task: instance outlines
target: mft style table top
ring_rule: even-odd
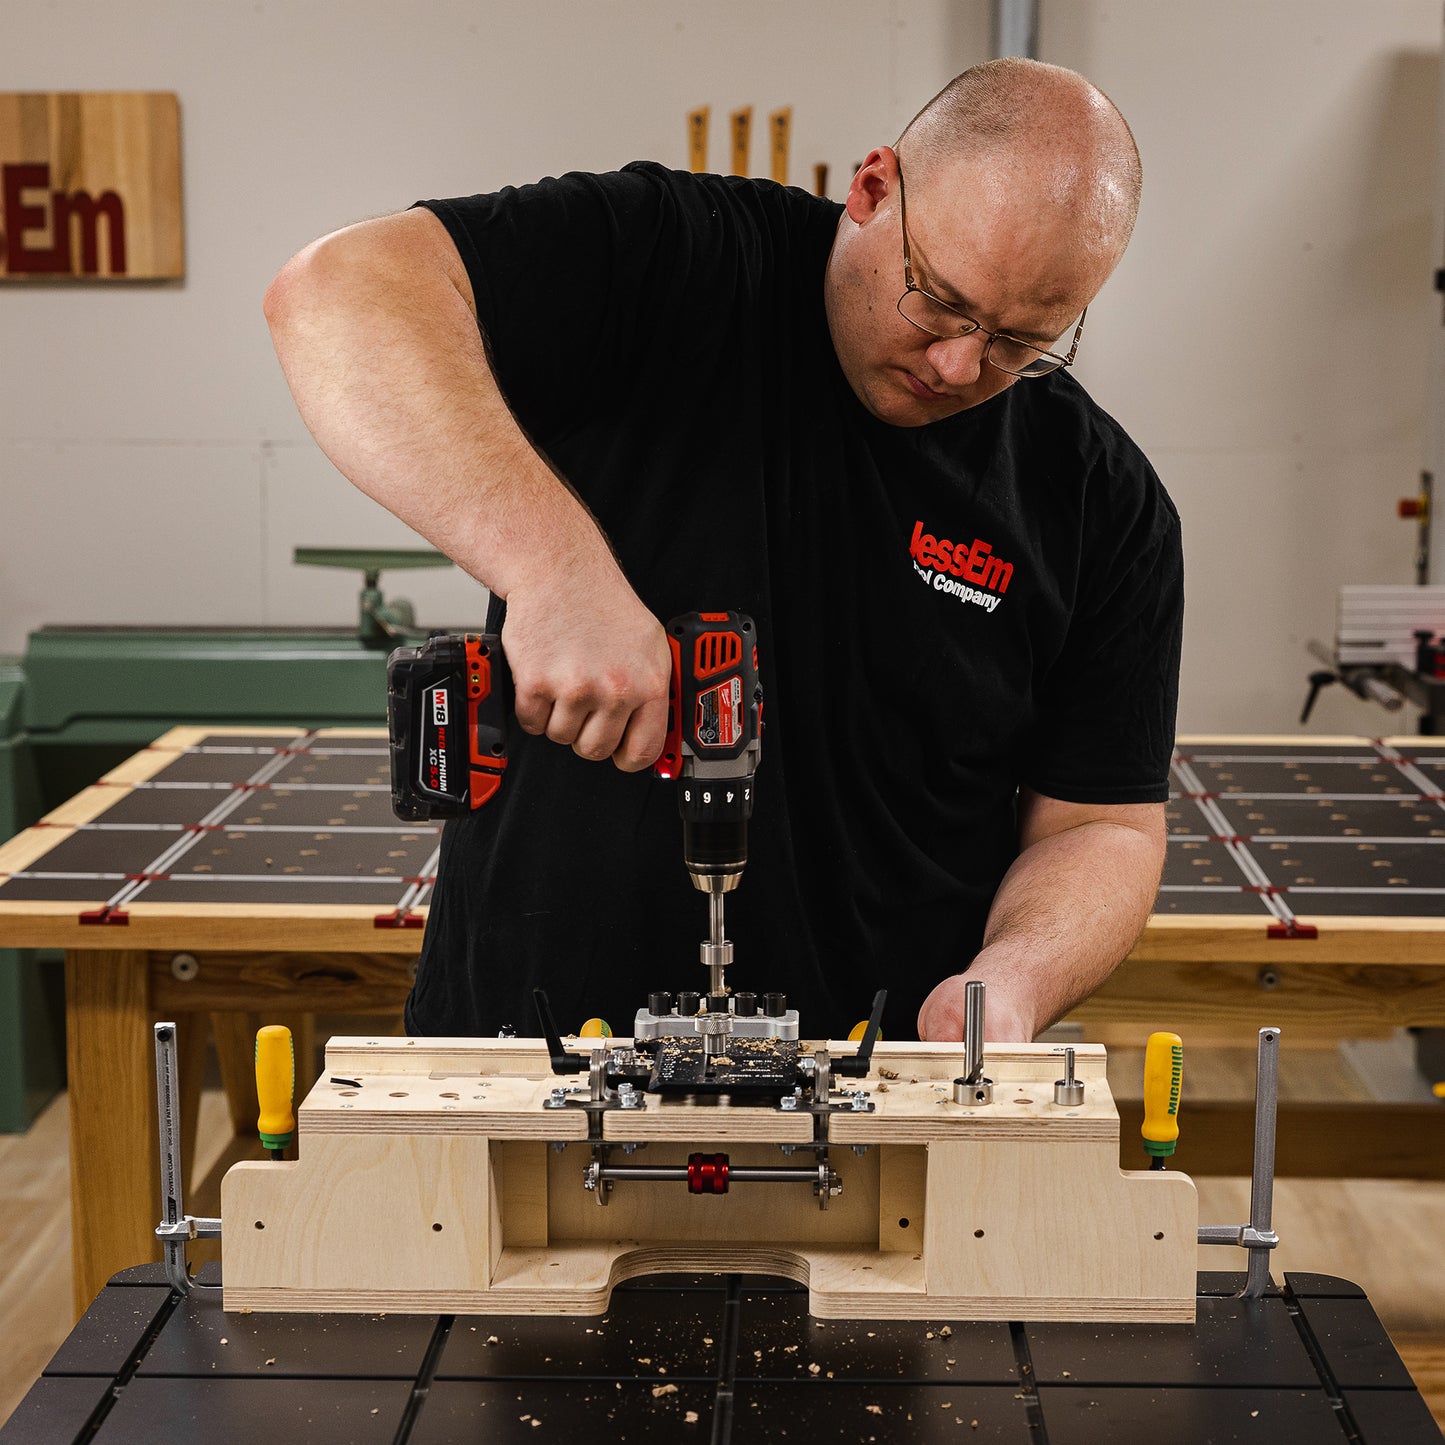
[[[209,1297],[182,1298],[167,1287],[159,1265],[117,1274],[92,1305],[0,1435],[27,1445],[123,1445],[204,1438],[211,1445],[250,1445],[260,1437],[314,1445],[459,1445],[476,1440],[685,1441],[988,1441],[1022,1445],[1105,1445],[1136,1437],[1189,1445],[1235,1440],[1284,1445],[1439,1445],[1443,1438],[1361,1290],[1346,1281],[1319,1275],[1286,1274],[1284,1288],[1253,1302],[1230,1297],[1244,1276],[1201,1274],[1197,1321],[1193,1326],[812,1319],[805,1289],[781,1279],[734,1275],[659,1276],[618,1287],[609,1314],[600,1317],[227,1314]]]
[[[102,942],[98,930],[135,928],[137,945],[183,946],[207,920],[279,919],[343,926],[348,945],[415,952],[435,877],[439,828],[400,822],[390,810],[387,743],[383,729],[260,730],[177,728],[0,849],[0,934],[5,942],[126,947],[121,937]],[[1445,739],[1299,737],[1181,737],[1172,767],[1168,857],[1152,926],[1229,927],[1311,934],[1331,921],[1418,920],[1425,930],[1445,932]]]

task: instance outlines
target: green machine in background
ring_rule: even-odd
[[[24,658],[0,657],[0,840],[9,838],[174,726],[200,723],[250,726],[384,726],[386,714],[386,658],[393,645],[421,637],[410,601],[384,599],[379,584],[382,571],[452,566],[446,556],[428,549],[297,548],[295,563],[345,568],[365,575],[357,627],[173,627],[45,626],[29,635]],[[59,953],[0,948],[0,1133],[21,1132],[64,1082],[63,972]]]

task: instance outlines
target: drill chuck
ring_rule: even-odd
[[[734,890],[738,885],[747,860],[747,820],[690,820],[684,816],[683,833],[684,862],[696,889],[709,893],[722,893]]]

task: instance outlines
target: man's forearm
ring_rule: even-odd
[[[1030,1041],[1101,985],[1127,954],[1147,920],[1157,891],[1163,855],[1163,825],[1143,827],[1095,819],[1037,838],[1025,847],[1004,878],[988,916],[983,946],[964,974],[943,982],[932,992],[919,1016],[920,1037],[937,1039],[962,1038],[964,977],[988,984],[987,1037],[996,1041]]]

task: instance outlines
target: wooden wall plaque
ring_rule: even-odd
[[[110,92],[54,93],[0,93],[0,280],[167,279],[184,276],[184,256],[178,96],[169,92]]]

